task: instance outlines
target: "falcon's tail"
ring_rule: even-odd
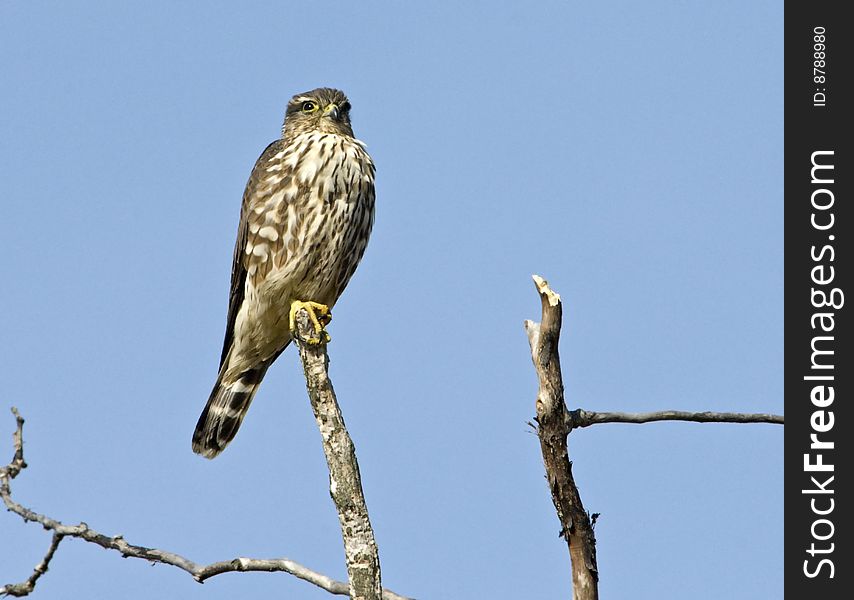
[[[198,421],[192,440],[193,451],[207,458],[212,459],[222,452],[235,436],[270,363],[263,363],[257,367],[242,373],[236,381],[230,384],[221,383],[224,367],[220,373],[206,405]]]

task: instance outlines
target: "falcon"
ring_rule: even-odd
[[[316,331],[309,344],[330,340],[325,328],[331,319],[331,310],[352,276],[365,251],[374,220],[374,165],[362,142],[354,137],[350,119],[350,103],[343,92],[329,88],[321,88],[294,96],[287,105],[281,138],[271,143],[256,162],[244,191],[233,261],[226,331],[217,379],[191,440],[193,452],[212,459],[232,441],[268,368],[290,343],[295,328],[294,315],[305,307]]]

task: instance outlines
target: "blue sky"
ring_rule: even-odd
[[[352,99],[354,129],[377,163],[377,219],[366,257],[334,312],[331,373],[357,451],[387,587],[417,598],[567,598],[570,587],[567,554],[546,486],[537,440],[528,427],[537,387],[522,321],[540,316],[531,273],[545,276],[565,300],[561,353],[569,405],[590,410],[783,410],[782,2],[431,3],[245,2],[52,3],[32,1],[0,4],[0,178],[2,258],[0,456],[11,456],[12,404],[27,418],[27,468],[12,488],[18,501],[68,523],[84,520],[99,531],[208,562],[241,556],[288,557],[336,578],[346,578],[337,519],[327,489],[326,467],[295,351],[287,351],[270,371],[233,445],[212,463],[191,454],[190,437],[216,374],[225,323],[231,256],[242,190],[256,157],[277,134],[290,95],[323,85],[343,88]],[[778,598],[782,596],[782,427],[667,423],[595,426],[571,435],[570,451],[585,506],[601,515],[596,528],[603,598]],[[328,598],[328,594],[283,574],[226,574],[199,585],[179,570],[128,560],[78,540],[67,540],[37,588],[39,598]],[[46,532],[9,514],[0,517],[0,583],[27,577],[49,543]]]

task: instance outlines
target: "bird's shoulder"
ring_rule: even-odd
[[[244,207],[256,197],[266,191],[270,191],[280,179],[279,175],[283,166],[281,158],[285,150],[285,142],[279,138],[268,145],[256,161],[246,185],[243,198]]]

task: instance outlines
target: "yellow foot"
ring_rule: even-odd
[[[308,338],[306,342],[310,344],[319,344],[322,338],[327,343],[332,340],[324,328],[332,319],[330,308],[326,305],[311,301],[302,301],[296,300],[292,302],[289,313],[289,327],[292,332],[296,332],[295,315],[301,309],[305,309],[314,327],[317,337]]]

